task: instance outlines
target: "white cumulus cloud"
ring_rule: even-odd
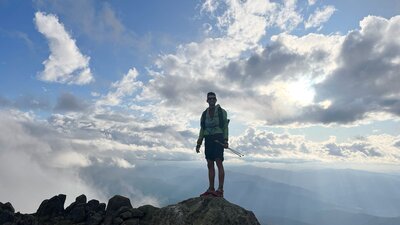
[[[35,12],[35,21],[38,31],[46,37],[48,41],[50,50],[50,55],[48,59],[43,62],[45,67],[43,71],[39,73],[39,79],[45,81],[72,84],[84,85],[94,81],[94,79],[89,66],[90,57],[83,55],[80,51],[75,42],[65,29],[63,24],[59,22],[58,18],[54,15],[41,12]]]
[[[305,27],[306,29],[314,27],[321,27],[321,23],[322,24],[328,21],[329,19],[333,14],[336,10],[337,9],[333,6],[329,5],[330,6],[326,6],[321,9],[318,8],[312,15],[310,15],[308,19],[305,23]]]

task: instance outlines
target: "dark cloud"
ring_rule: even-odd
[[[325,147],[327,150],[329,155],[344,157],[343,153],[342,152],[342,148],[334,143],[328,143],[330,144],[326,144]]]
[[[393,146],[394,146],[400,149],[400,140],[396,142],[395,142]]]
[[[399,29],[400,23],[400,17],[394,17],[389,20],[376,17],[367,17],[360,23],[363,25],[361,30],[355,30],[349,33],[344,42],[338,59],[339,63],[339,67],[323,82],[316,86],[316,101],[330,100],[332,104],[329,109],[305,112],[306,117],[310,117],[314,113],[319,114],[320,122],[334,122],[343,123],[352,122],[363,118],[367,113],[374,112],[386,112],[400,115],[400,100],[397,96],[400,94],[398,86],[400,79],[399,73],[400,69],[400,63],[399,59],[400,51],[400,42],[395,38],[390,38],[395,36]]]
[[[291,138],[286,134],[275,134],[271,132],[267,132],[263,131],[256,132],[256,129],[251,128],[246,130],[245,134],[239,138],[236,142],[237,146],[236,147],[242,151],[248,154],[248,153],[263,154],[271,156],[279,156],[283,155],[285,151],[296,151],[297,149],[301,149],[300,143],[293,143]]]
[[[254,85],[267,84],[273,79],[277,77],[284,79],[292,79],[306,71],[310,71],[310,64],[317,61],[321,61],[328,55],[320,51],[312,52],[306,55],[303,55],[288,49],[281,42],[273,42],[272,44],[267,46],[261,54],[254,54],[247,59],[242,61],[238,61],[230,62],[228,66],[222,69],[222,71],[230,82],[239,84],[240,86],[249,88]]]
[[[383,157],[383,155],[381,151],[377,148],[370,145],[369,143],[361,142],[362,143],[343,144],[329,143],[324,146],[328,152],[329,155],[337,156],[342,157],[347,157],[345,158],[351,157],[350,153],[362,153],[364,156],[369,157]]]
[[[370,144],[364,143],[355,143],[350,146],[346,147],[353,152],[360,152],[364,154],[366,156],[375,157],[379,157],[383,156],[379,149],[378,149],[374,147],[370,146]]]
[[[70,93],[63,93],[58,98],[56,106],[54,107],[54,111],[59,112],[80,112],[84,111],[88,108],[88,104],[82,100]]]

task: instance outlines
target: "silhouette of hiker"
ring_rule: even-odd
[[[199,153],[202,142],[204,137],[205,141],[205,157],[207,161],[208,172],[209,182],[209,188],[202,194],[199,196],[205,196],[210,195],[219,197],[223,197],[223,192],[224,178],[225,176],[223,164],[224,156],[223,158],[224,148],[229,148],[228,141],[228,125],[227,112],[218,105],[216,105],[217,99],[215,93],[209,92],[207,95],[207,102],[209,106],[202,114],[200,123],[201,127],[199,134],[199,137],[197,141],[196,152]],[[215,161],[218,168],[218,173],[219,185],[217,191],[215,191],[214,186],[215,170],[214,165]]]

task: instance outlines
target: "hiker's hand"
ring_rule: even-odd
[[[229,145],[227,140],[225,140],[224,144],[224,148],[229,148]]]
[[[197,145],[196,148],[196,152],[199,153],[200,153],[200,149],[201,145]]]

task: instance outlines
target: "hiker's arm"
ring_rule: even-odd
[[[203,113],[200,120],[200,129],[199,136],[197,142],[197,146],[201,146],[204,136],[204,130],[202,124],[201,126],[201,122],[203,119]]]
[[[229,137],[229,128],[228,130],[229,120],[227,118],[227,113],[224,109],[223,111],[224,127],[223,131],[224,133],[224,139],[227,144]]]
[[[199,134],[198,140],[197,141],[197,145],[201,146],[203,141],[204,135],[204,130],[205,129],[201,128]]]

